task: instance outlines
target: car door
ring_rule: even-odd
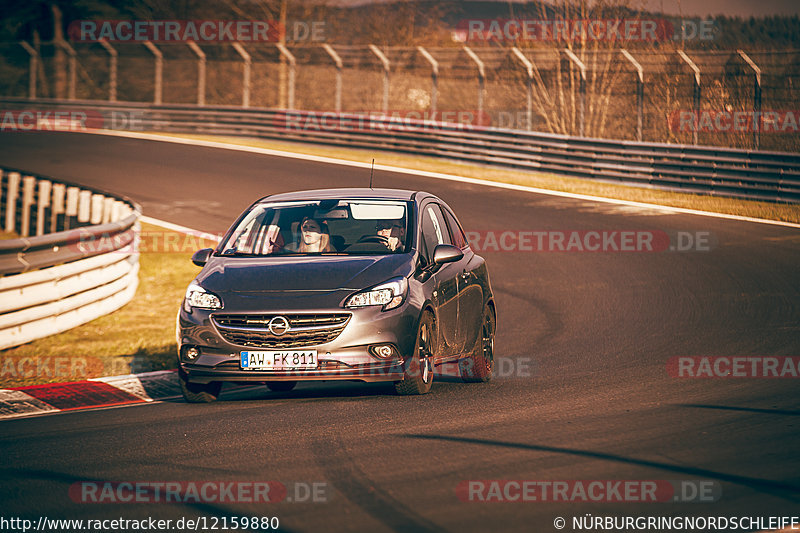
[[[446,206],[442,206],[442,210],[449,228],[452,244],[462,250],[464,257],[454,264],[457,268],[458,315],[457,342],[460,351],[471,350],[479,335],[482,317],[484,297],[483,290],[476,270],[482,265],[482,260],[474,254],[469,246],[467,239],[460,225],[453,214]]]
[[[433,283],[432,299],[437,311],[439,340],[438,354],[440,358],[446,358],[455,354],[459,353],[458,334],[458,278],[459,268],[458,262],[441,265],[432,275]],[[431,263],[435,247],[440,244],[451,244],[449,233],[440,208],[436,203],[430,202],[423,205],[420,212],[420,221],[421,233],[427,265]]]

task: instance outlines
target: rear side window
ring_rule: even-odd
[[[468,244],[467,238],[452,213],[446,209],[442,209],[450,229],[453,245],[461,249],[465,248]]]
[[[444,220],[440,207],[436,204],[431,203],[426,206],[422,213],[421,230],[422,228],[422,237],[425,244],[427,258],[430,259],[436,246],[440,244],[451,244],[451,241],[447,226]]]

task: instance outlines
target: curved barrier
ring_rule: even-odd
[[[668,190],[759,200],[790,202],[800,202],[800,154],[741,150],[726,148],[597,139],[457,124],[362,115],[353,113],[330,113],[171,104],[159,105],[89,101],[31,100],[5,97],[0,102],[6,109],[29,110],[33,121],[33,110],[70,110],[72,116],[90,117],[84,127],[100,129],[119,122],[114,117],[126,117],[123,121],[136,130],[247,136],[401,152],[490,165],[541,171]],[[83,127],[72,120],[64,129],[51,122],[22,124],[21,129],[56,129],[79,130]]]
[[[132,299],[138,284],[137,226],[140,210],[136,204],[128,200],[99,191],[38,176],[24,175],[20,172],[0,169],[0,215],[6,239],[0,241],[0,349],[11,347],[69,329],[114,311]]]

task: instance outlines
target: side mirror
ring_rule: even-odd
[[[196,251],[191,259],[194,264],[201,267],[205,265],[213,252],[213,248],[207,248]]]
[[[463,252],[458,248],[452,245],[440,244],[434,249],[433,258],[433,264],[440,265],[447,263],[455,262],[463,258]]]

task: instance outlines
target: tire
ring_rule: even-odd
[[[395,382],[395,391],[401,395],[419,395],[428,393],[431,389],[434,377],[433,358],[435,351],[435,320],[433,315],[426,310],[420,318],[413,355],[407,359],[404,365],[404,380]]]
[[[179,372],[179,380],[181,391],[185,400],[190,403],[208,403],[216,401],[221,391],[222,382],[212,382],[207,384],[191,383],[186,380]]]
[[[267,381],[265,384],[270,391],[277,392],[287,392],[292,390],[296,387],[297,383],[296,381]]]
[[[487,382],[491,379],[494,365],[493,345],[496,328],[496,317],[491,307],[487,304],[484,309],[481,321],[480,331],[480,335],[472,352],[466,357],[459,360],[459,369],[462,380],[469,383]]]

